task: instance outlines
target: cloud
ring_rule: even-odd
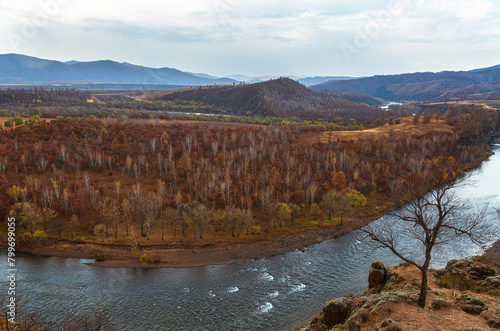
[[[497,4],[491,0],[358,0],[312,0],[308,1],[260,0],[202,0],[168,1],[145,0],[138,2],[111,0],[93,0],[81,1],[69,0],[50,15],[46,24],[20,48],[21,52],[46,58],[83,60],[107,58],[153,66],[168,66],[217,74],[235,73],[284,75],[289,74],[324,75],[330,74],[365,75],[420,70],[458,69],[497,64],[495,53],[500,49],[500,12]],[[15,2],[2,2],[0,9],[0,54],[15,51],[6,36],[13,33],[22,37],[25,24],[44,11],[40,4],[50,0],[26,0]],[[354,45],[361,37],[369,36],[366,43],[347,62],[340,48],[342,44]],[[475,50],[467,49],[474,44]]]

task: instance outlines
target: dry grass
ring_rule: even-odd
[[[433,119],[430,124],[424,125],[421,122],[415,126],[413,123],[413,117],[408,117],[404,118],[401,118],[401,124],[393,125],[386,124],[380,127],[359,131],[333,131],[317,133],[311,133],[303,135],[302,140],[305,142],[313,142],[318,141],[325,143],[339,139],[344,140],[373,139],[377,139],[383,137],[387,137],[392,134],[400,133],[411,134],[424,134],[432,132],[452,132],[452,128],[446,124],[444,120],[437,122]]]

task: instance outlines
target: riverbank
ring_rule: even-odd
[[[329,239],[340,237],[365,226],[381,216],[377,216],[368,219],[360,220],[353,220],[340,225],[325,226],[319,229],[284,235],[257,242],[246,243],[242,241],[189,245],[141,245],[137,252],[132,253],[130,245],[102,244],[70,241],[66,240],[50,240],[44,246],[24,248],[19,251],[36,255],[66,258],[96,259],[88,265],[110,268],[185,268],[212,265],[230,264],[238,261],[262,259],[298,250],[304,250],[311,246]],[[140,255],[152,253],[160,257],[161,262],[156,264],[144,264],[139,260]]]

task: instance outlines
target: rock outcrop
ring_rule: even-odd
[[[428,307],[423,309],[417,305],[421,273],[418,269],[406,263],[394,268],[388,268],[380,261],[374,262],[371,266],[368,278],[368,284],[369,290],[365,296],[337,298],[326,303],[320,315],[314,318],[300,330],[305,331],[347,330],[432,330],[436,329],[451,330],[479,330],[500,329],[500,304],[497,294],[500,289],[500,277],[493,268],[485,264],[469,259],[464,260],[452,260],[447,264],[446,269],[429,273]],[[467,290],[450,289],[439,286],[443,277],[448,280],[467,280],[466,284],[471,285],[473,290],[482,291],[477,293]],[[498,291],[490,296],[492,290]]]
[[[480,298],[465,294],[464,294],[457,296],[454,303],[458,307],[465,312],[472,315],[478,315],[482,313],[483,311],[487,310],[487,308],[485,304]]]
[[[368,280],[369,286],[369,293],[372,294],[380,293],[383,289],[390,285],[395,279],[395,275],[392,271],[385,267],[382,261],[377,261],[372,263],[371,267],[370,267]]]

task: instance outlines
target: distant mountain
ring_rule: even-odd
[[[102,83],[125,84],[145,84],[198,85],[231,84],[236,81],[228,78],[218,78],[202,77],[201,74],[195,75],[171,68],[162,68],[158,69],[140,66],[127,63],[120,63],[108,60],[88,62],[69,61],[64,62],[45,60],[17,54],[0,55],[0,84],[35,84],[58,83]]]
[[[409,74],[376,76],[365,78],[337,81],[331,81],[312,86],[311,89],[318,91],[324,90],[329,91],[333,91],[368,94],[375,97],[393,101],[440,101],[459,98],[487,98],[497,96],[500,89],[500,65],[488,68],[457,72],[447,71],[435,73],[430,72]]]
[[[380,102],[367,95],[358,95],[333,92],[316,92],[289,78],[282,78],[259,83],[227,86],[210,86],[167,92],[161,94],[155,93],[153,96],[154,100],[169,101],[194,101],[221,108],[232,114],[256,116],[295,117],[305,119],[323,119],[336,120],[340,118],[354,119],[364,121],[370,121],[382,116],[379,108],[370,106],[366,103],[380,104]],[[352,100],[361,101],[360,104]]]
[[[302,78],[297,81],[307,87],[308,87],[323,83],[328,81],[341,80],[347,80],[354,79],[354,77],[340,76],[327,76],[323,77],[319,76],[320,77],[314,77]]]

